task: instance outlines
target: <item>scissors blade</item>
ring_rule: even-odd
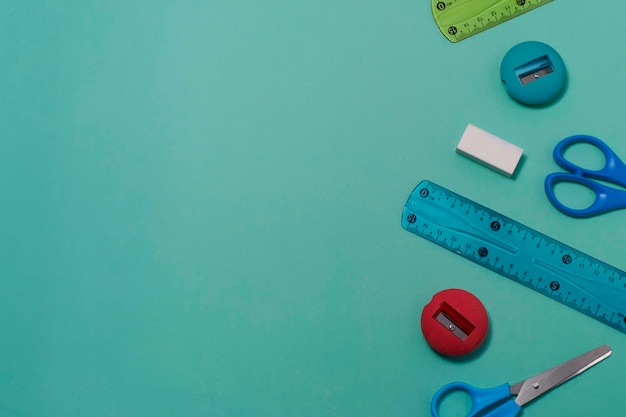
[[[528,379],[511,386],[510,390],[513,395],[517,395],[515,402],[521,406],[531,401],[552,389],[585,371],[611,355],[612,351],[608,345],[603,345],[599,347]]]

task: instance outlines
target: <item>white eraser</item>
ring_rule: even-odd
[[[460,141],[457,146],[456,151],[461,154],[488,167],[509,177],[513,175],[523,153],[523,149],[504,140],[469,123]]]

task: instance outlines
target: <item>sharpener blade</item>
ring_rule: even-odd
[[[440,323],[454,335],[464,342],[474,329],[476,327],[470,323],[467,319],[445,302],[443,302],[433,318]]]
[[[550,59],[547,55],[535,59],[515,69],[515,72],[523,86],[531,83],[554,72],[554,68]]]

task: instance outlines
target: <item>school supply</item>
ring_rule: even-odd
[[[491,28],[552,1],[553,0],[431,0],[432,13],[437,26],[445,37],[450,41],[455,43]]]
[[[469,123],[456,148],[456,152],[496,171],[506,176],[511,177],[514,173],[521,159],[524,150],[523,149],[504,140]]]
[[[439,410],[439,404],[445,397],[455,391],[464,391],[471,397],[472,406],[467,417],[481,416],[486,417],[515,417],[520,413],[521,407],[572,378],[580,374],[610,356],[612,351],[609,346],[603,345],[551,369],[512,385],[506,383],[490,389],[480,389],[462,382],[454,382],[444,386],[435,394],[431,403],[431,410],[433,417],[440,417]]]
[[[402,228],[435,243],[476,263],[604,323],[622,332],[626,332],[626,273],[599,260],[534,230],[524,225],[427,180],[419,183],[409,197],[402,214]]]
[[[500,72],[501,79],[509,95],[519,102],[528,105],[541,105],[551,102],[560,95],[566,85],[566,71],[564,63],[559,54],[550,46],[544,43],[535,41],[528,41],[516,45],[506,53],[501,63]]]
[[[546,177],[544,185],[547,196],[550,201],[558,210],[567,215],[580,218],[594,216],[618,209],[626,208],[626,191],[606,186],[595,180],[599,180],[626,187],[626,166],[612,149],[602,141],[596,137],[584,135],[576,135],[567,138],[558,143],[553,152],[553,157],[557,164],[569,173],[558,172],[550,174]],[[589,207],[582,209],[574,209],[562,203],[555,194],[554,189],[558,183],[576,183],[591,189],[595,195],[595,199]],[[578,143],[586,143],[596,147],[604,154],[605,164],[601,170],[592,170],[581,167],[567,160],[564,155],[567,148]]]
[[[483,342],[488,332],[489,326],[488,315],[482,302],[473,294],[465,290],[453,288],[444,290],[435,294],[430,302],[424,307],[421,317],[421,328],[425,339],[431,348],[442,355],[451,356],[460,356],[468,354],[478,348]]]

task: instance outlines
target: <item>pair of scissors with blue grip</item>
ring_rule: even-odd
[[[432,417],[440,417],[439,406],[442,400],[451,393],[457,391],[463,391],[468,394],[472,402],[472,406],[467,417],[515,417],[520,413],[521,407],[545,393],[583,372],[611,355],[612,351],[609,346],[603,345],[553,368],[513,385],[505,384],[489,389],[480,389],[461,382],[455,382],[444,386],[434,395],[431,405]]]
[[[626,166],[609,146],[596,137],[584,135],[576,135],[567,138],[558,143],[553,152],[553,158],[558,165],[569,172],[552,173],[546,177],[544,186],[548,198],[557,209],[569,216],[582,218],[589,217],[626,207],[626,191],[606,186],[594,180],[599,180],[626,187]],[[567,206],[558,200],[554,193],[554,186],[560,182],[576,183],[587,187],[595,193],[595,200],[589,207],[582,209],[575,209]],[[567,148],[578,143],[585,143],[597,147],[605,156],[605,166],[599,170],[592,170],[583,168],[565,159],[564,154]]]

